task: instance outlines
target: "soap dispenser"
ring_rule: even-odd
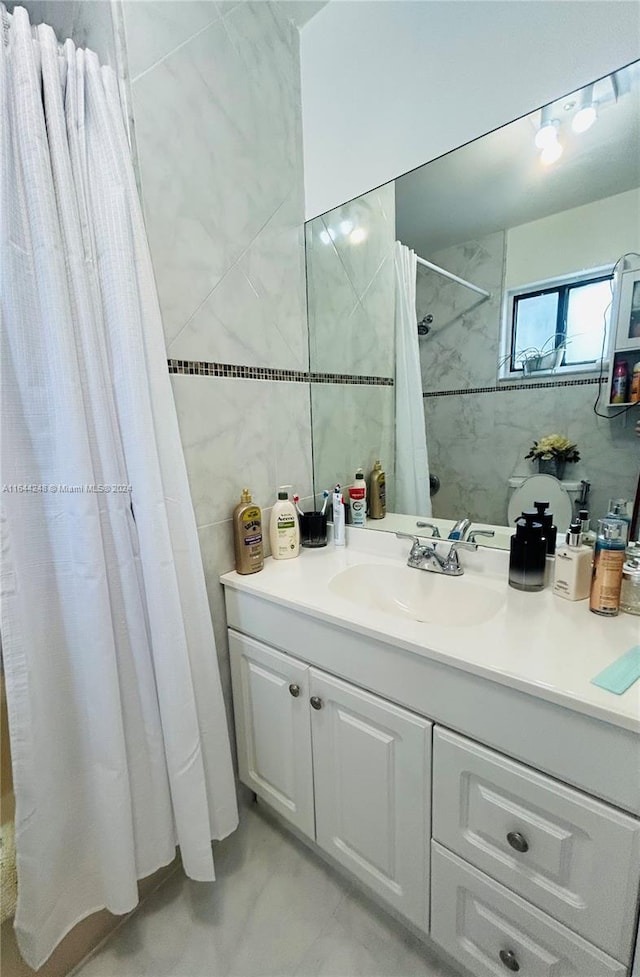
[[[509,586],[524,591],[539,591],[544,588],[544,584],[547,544],[543,534],[542,524],[538,521],[538,514],[534,510],[522,512],[522,517],[516,522],[516,532],[511,538],[509,572]]]
[[[557,596],[573,601],[582,600],[589,597],[591,584],[592,552],[590,548],[582,543],[581,520],[576,520],[571,524],[566,536],[566,543],[558,547],[556,551],[555,570],[553,593]]]

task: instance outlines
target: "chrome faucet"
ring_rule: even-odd
[[[452,576],[458,576],[463,574],[464,570],[459,561],[457,550],[461,548],[473,551],[478,549],[478,544],[460,540],[452,540],[448,552],[444,555],[439,554],[436,548],[438,544],[429,539],[398,532],[395,536],[412,540],[412,547],[407,560],[407,566],[414,568]]]
[[[448,535],[448,539],[453,540],[464,540],[465,536],[471,525],[471,520],[467,518],[463,518],[456,522]]]
[[[432,530],[432,538],[441,538],[440,535],[439,528],[434,524],[429,522],[421,521],[416,521],[416,527],[421,528],[426,528]]]

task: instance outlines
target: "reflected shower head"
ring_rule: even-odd
[[[418,333],[421,336],[426,336],[430,331],[430,327],[433,321],[433,315],[428,313],[423,319],[419,321],[417,325]]]

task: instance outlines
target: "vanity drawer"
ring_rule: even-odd
[[[435,727],[433,761],[433,838],[621,961],[627,960],[631,954],[640,876],[640,822],[612,808],[452,732]]]
[[[476,977],[502,977],[517,972],[520,977],[623,977],[627,972],[626,967],[606,955],[566,928],[436,843],[432,841],[431,937]]]

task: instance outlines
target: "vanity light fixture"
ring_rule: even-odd
[[[541,111],[541,124],[535,136],[535,144],[538,148],[543,150],[557,143],[558,137],[559,120],[553,116],[553,112],[552,105],[545,105]]]
[[[575,133],[582,133],[586,131],[593,125],[597,118],[596,104],[593,99],[593,85],[588,85],[580,92],[580,106],[572,120],[572,128]]]

